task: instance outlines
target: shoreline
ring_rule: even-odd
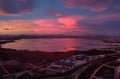
[[[52,52],[38,51],[23,50],[10,49],[8,48],[0,48],[0,52],[1,50],[3,54],[4,53],[9,54],[9,56],[13,56],[11,55],[16,56],[14,55],[18,56],[16,55],[20,56],[18,55],[25,55],[23,56],[28,55],[28,58],[30,54],[32,58],[32,56],[38,56],[40,58],[39,56],[43,55],[41,56],[45,56],[49,54],[53,55],[51,56],[50,57],[55,56],[55,60],[56,58],[60,59],[57,57],[62,57],[62,58],[67,56],[68,57],[74,55],[81,54],[91,56],[103,54],[118,53],[114,50],[108,49],[97,49],[83,50],[85,51],[81,50],[77,50],[62,52]],[[37,55],[34,54],[34,53],[39,54]],[[32,55],[33,53],[34,55]],[[48,58],[49,59],[49,55]],[[63,56],[60,56],[61,55]]]
[[[4,41],[0,41],[0,45],[6,44],[9,43],[17,41],[15,40],[2,40]]]

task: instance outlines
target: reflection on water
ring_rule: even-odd
[[[98,40],[94,40],[79,38],[57,38],[51,39],[46,38],[42,39],[25,39],[19,40],[15,42],[11,43],[8,43],[2,46],[5,48],[20,49],[36,50],[43,51],[51,51],[49,52],[54,51],[52,52],[57,51],[61,51],[76,50],[83,50],[95,48],[100,48],[105,47],[105,44],[101,43],[103,42]]]

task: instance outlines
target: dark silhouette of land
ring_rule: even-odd
[[[42,38],[106,38],[110,36],[99,36],[85,35],[0,35],[0,40],[7,40],[5,39],[9,40],[13,40],[24,39],[30,39],[34,38],[36,39],[39,38],[37,39]]]

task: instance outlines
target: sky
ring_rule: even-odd
[[[56,34],[75,35],[116,35],[120,35],[120,0],[0,0],[0,34],[11,34],[15,35],[24,34]]]

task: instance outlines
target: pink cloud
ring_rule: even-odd
[[[15,29],[11,31],[5,30],[7,31],[2,30],[2,33],[11,33],[9,32],[14,33],[18,33],[16,32],[21,33],[26,33],[24,34],[29,33],[30,35],[30,33],[34,34],[38,33],[36,34],[63,34],[67,33],[71,34],[73,33],[73,34],[78,33],[84,33],[85,29],[83,28],[84,27],[79,24],[81,23],[78,23],[79,21],[84,19],[84,17],[82,16],[66,16],[62,17],[58,17],[54,19],[44,19],[28,20],[9,20],[5,22],[6,21],[0,21],[0,24],[4,24],[4,25],[0,25],[0,27],[2,26],[2,29],[6,28],[10,28]],[[76,32],[74,33],[72,32]]]
[[[67,27],[69,28],[73,28],[77,26],[79,20],[84,19],[82,16],[67,16],[69,17],[65,17],[57,18],[57,21],[61,24],[62,24]]]
[[[67,17],[65,18],[58,18],[57,21],[62,24],[69,27],[69,28],[73,28],[77,23],[77,20],[73,18]]]
[[[79,7],[91,9],[93,11],[100,12],[105,10],[111,5],[114,0],[99,0],[101,1],[95,0],[63,0],[63,2],[64,2],[66,6],[71,8],[72,7]]]
[[[65,30],[61,30],[56,28],[43,28],[37,27],[39,28],[35,28],[31,30],[35,33],[42,34],[54,34],[63,33],[64,31]]]
[[[33,22],[33,23],[38,25],[42,27],[42,26],[47,27],[56,26],[56,23],[51,20],[47,19],[40,19]]]
[[[0,21],[0,31],[1,29],[0,34],[31,34],[31,32],[30,32],[32,29],[30,22],[26,20],[10,20],[6,21]],[[29,25],[29,30],[28,28]],[[5,31],[5,29],[6,29],[6,30]],[[7,30],[8,29],[10,30]]]
[[[45,33],[43,34],[48,33],[61,33],[66,31],[66,29],[62,26],[60,25],[59,24],[56,20],[50,19],[39,19],[34,21],[31,23],[35,25],[35,28],[33,28],[33,31],[37,33]],[[64,30],[62,29],[64,28]]]
[[[81,32],[83,32],[83,27],[79,24],[78,23],[79,21],[84,19],[84,17],[82,16],[66,16],[62,17],[58,17],[55,19],[40,19],[33,21],[33,25],[34,23],[35,25],[34,31],[38,33],[64,33],[72,31],[70,30],[76,31],[77,29],[77,32],[79,28],[82,28],[78,31]]]

